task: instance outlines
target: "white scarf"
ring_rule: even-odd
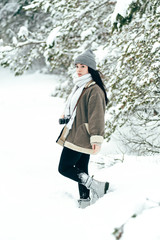
[[[79,98],[84,88],[88,82],[92,80],[91,74],[89,73],[87,74],[86,74],[73,80],[73,81],[75,85],[72,91],[67,100],[64,113],[65,117],[69,117],[70,115],[70,119],[68,123],[67,124],[67,128],[70,130],[74,121],[76,115],[76,111],[77,107],[76,105]]]

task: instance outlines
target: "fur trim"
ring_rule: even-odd
[[[97,144],[101,143],[100,144],[102,143],[104,139],[103,136],[95,135],[94,135],[90,137],[90,141],[91,145],[93,143],[99,143]]]
[[[76,151],[88,154],[94,154],[95,156],[94,150],[92,149],[80,147],[67,141],[66,140],[64,146],[73,150]]]

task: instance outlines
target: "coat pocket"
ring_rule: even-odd
[[[91,148],[90,139],[89,131],[88,126],[88,124],[87,123],[83,123],[83,124],[79,126],[76,132],[74,139],[74,144],[75,144],[81,147],[86,148]]]

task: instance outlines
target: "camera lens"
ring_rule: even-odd
[[[63,118],[59,119],[59,124],[64,124],[65,123]]]

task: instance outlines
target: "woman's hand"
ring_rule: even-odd
[[[99,152],[101,148],[101,146],[97,144],[92,144],[92,148],[94,151],[93,152],[94,154]]]

